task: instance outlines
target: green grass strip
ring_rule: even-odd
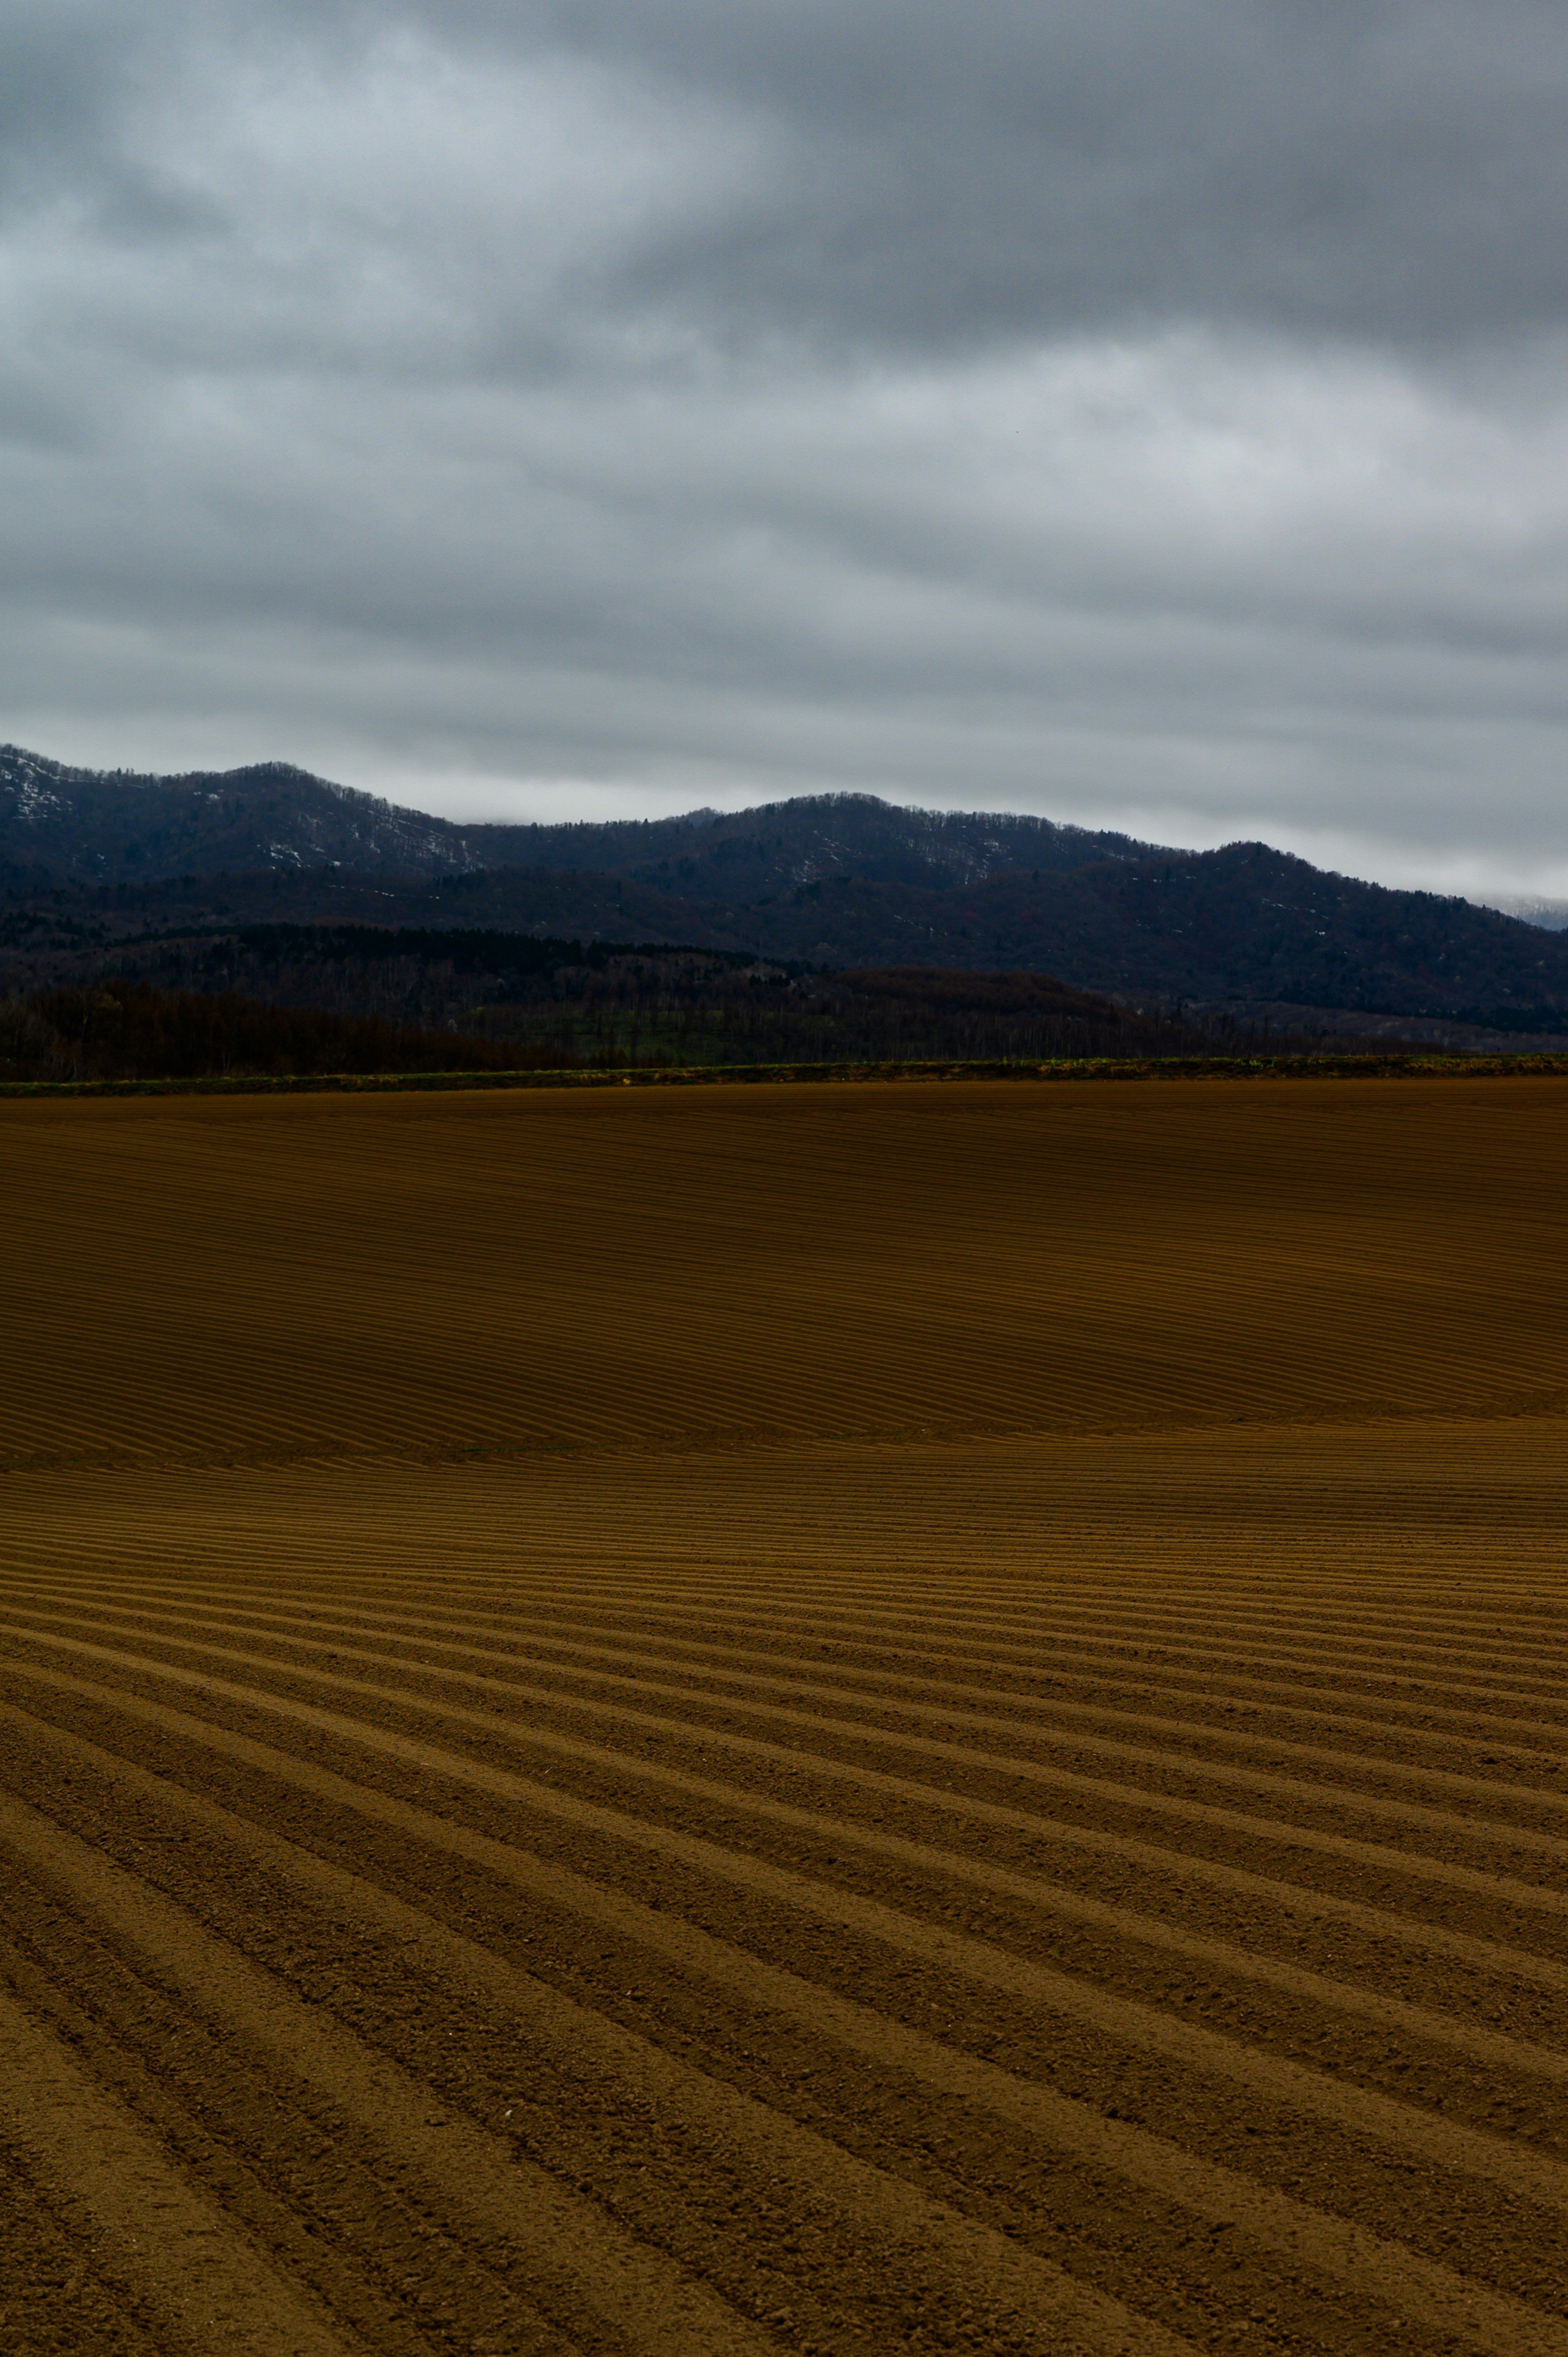
[[[985,1061],[946,1060],[650,1067],[626,1071],[579,1069],[370,1074],[240,1075],[215,1077],[69,1082],[0,1081],[0,1098],[24,1099],[403,1092],[487,1090],[612,1088],[992,1079],[1016,1081],[1087,1081],[1430,1077],[1568,1076],[1568,1054],[1524,1053],[1493,1056],[1395,1054],[1267,1058],[1194,1057]]]

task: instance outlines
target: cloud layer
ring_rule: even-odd
[[[1563,240],[1568,19],[1524,5],[143,5],[21,0],[0,20],[0,733],[70,759],[158,767],[283,757],[457,814],[596,815],[845,785],[933,803],[1015,806],[1185,841],[1260,834],[1389,880],[1568,890],[1562,776],[1568,740],[1568,241]]]

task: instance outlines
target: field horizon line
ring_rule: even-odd
[[[0,1100],[328,1092],[363,1093],[532,1089],[561,1089],[1003,1080],[1030,1082],[1230,1079],[1568,1077],[1568,1054],[1543,1051],[1493,1056],[1451,1054],[1050,1059],[993,1060],[937,1060],[642,1067],[629,1070],[574,1068],[392,1073],[238,1074],[81,1081],[0,1081]]]

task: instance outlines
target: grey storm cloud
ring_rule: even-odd
[[[629,282],[760,327],[781,318],[854,341],[879,338],[918,351],[1080,329],[1193,321],[1438,348],[1559,325],[1568,290],[1563,221],[1567,183],[1568,32],[1557,9],[1319,5],[1159,5],[1159,0],[1098,0],[1095,5],[866,5],[643,10],[550,11],[555,37],[585,56],[625,61],[752,112],[777,139],[781,169],[762,203],[648,242]]]
[[[435,808],[522,814],[667,808],[839,786],[948,804],[1008,804],[1197,842],[1251,833],[1390,878],[1561,890],[1568,882],[1562,785],[1568,738],[1568,18],[1548,7],[975,0],[965,9],[873,0],[616,5],[0,4],[0,733],[70,759],[159,767],[283,756]]]

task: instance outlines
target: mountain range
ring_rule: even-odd
[[[501,928],[571,938],[680,942],[830,967],[904,966],[1047,972],[1074,985],[1138,1001],[1262,1004],[1427,1018],[1527,1034],[1568,1031],[1568,935],[1454,897],[1391,889],[1326,872],[1258,842],[1197,853],[1028,816],[908,810],[864,794],[804,797],[733,813],[568,825],[463,824],[407,810],[282,764],[172,777],[90,771],[9,747],[0,751],[0,944],[110,945],[143,931],[212,931],[238,921]]]

